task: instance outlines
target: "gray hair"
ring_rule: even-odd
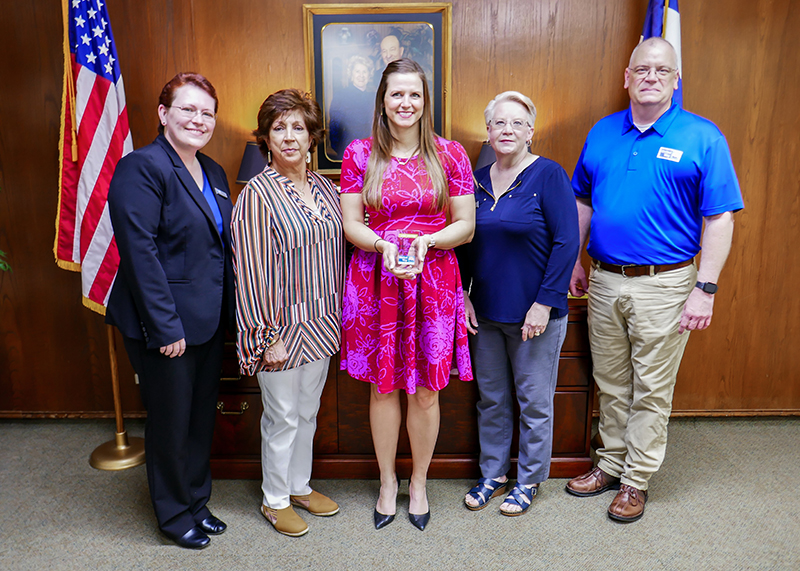
[[[658,47],[662,47],[666,50],[668,55],[672,60],[674,67],[678,69],[678,58],[677,53],[673,45],[669,41],[658,36],[654,36],[640,42],[634,49],[631,54],[629,61],[629,67],[632,66],[634,59],[640,48]]]
[[[528,116],[528,123],[531,128],[534,127],[537,111],[531,99],[519,92],[515,91],[505,91],[496,96],[487,106],[484,111],[484,115],[487,127],[493,118],[495,107],[500,103],[507,101],[511,101],[519,104],[525,109]]]
[[[352,82],[352,74],[354,69],[356,65],[362,65],[366,68],[369,75],[372,75],[374,70],[372,61],[365,57],[360,55],[353,55],[348,61],[346,72],[346,77],[349,82]]]

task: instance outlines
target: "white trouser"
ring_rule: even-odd
[[[311,476],[313,455],[313,441],[316,428],[316,419],[320,404],[320,398],[328,372],[330,357],[285,371],[271,372],[258,372],[257,377],[262,394],[263,412],[261,423],[262,447],[262,488],[265,505],[276,510],[290,506],[290,495],[305,495],[311,492],[309,481]]]

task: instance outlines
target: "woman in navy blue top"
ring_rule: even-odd
[[[460,248],[458,254],[463,282],[473,367],[480,394],[478,409],[481,478],[464,499],[470,510],[483,509],[490,499],[505,492],[508,485],[514,417],[512,395],[515,388],[520,410],[517,482],[499,509],[503,515],[516,516],[526,512],[541,483],[548,478],[552,451],[553,407],[559,355],[566,333],[568,307],[567,294],[571,273],[579,248],[578,217],[570,182],[563,168],[554,161],[529,153],[536,111],[529,97],[510,90],[497,96],[484,110],[489,142],[496,154],[496,162],[475,172],[476,230],[472,242]]]

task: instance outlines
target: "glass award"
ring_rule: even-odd
[[[415,239],[420,235],[416,233],[398,233],[398,264],[405,266],[413,266],[416,262],[416,247],[412,245]]]

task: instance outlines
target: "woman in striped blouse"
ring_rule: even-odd
[[[337,190],[329,180],[307,169],[311,152],[317,147],[324,133],[320,108],[310,95],[291,88],[271,94],[260,107],[255,136],[270,165],[250,181],[239,197],[232,216],[232,244],[236,285],[238,334],[237,349],[242,373],[258,376],[264,410],[261,422],[262,444],[262,513],[280,534],[302,536],[309,528],[292,506],[302,507],[317,517],[334,515],[340,509],[334,501],[311,489],[312,448],[318,410],[331,356],[339,349],[344,251],[342,219]]]

